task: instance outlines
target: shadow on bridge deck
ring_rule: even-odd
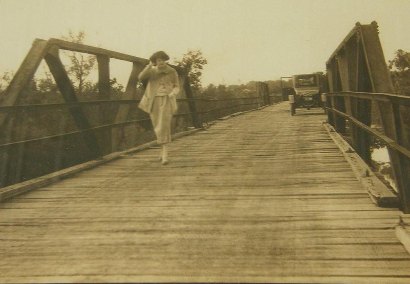
[[[162,167],[157,160],[159,149],[151,149],[124,157],[46,187],[31,192],[0,204],[0,282],[64,282],[68,281],[93,282],[225,281],[232,282],[278,281],[327,282],[408,283],[410,275],[410,257],[395,237],[394,231],[398,210],[375,207],[353,174],[350,167],[321,124],[325,117],[319,113],[300,111],[294,118],[289,115],[287,103],[283,103],[216,123],[207,130],[176,140],[170,147],[170,164]]]

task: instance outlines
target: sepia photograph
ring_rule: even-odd
[[[387,283],[410,283],[410,0],[0,0],[0,283]]]

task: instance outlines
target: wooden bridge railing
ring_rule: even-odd
[[[3,95],[3,101],[0,107],[0,129],[2,134],[0,138],[0,187],[2,187],[45,174],[76,164],[101,157],[110,153],[129,148],[155,138],[154,137],[149,117],[137,108],[142,92],[137,91],[138,75],[149,60],[100,48],[65,41],[57,39],[43,40],[37,39]],[[174,125],[177,130],[183,130],[190,126],[201,128],[203,122],[207,122],[235,112],[257,108],[266,103],[266,88],[250,97],[223,99],[211,99],[194,97],[185,70],[177,67],[183,89],[178,99],[179,111],[175,116]],[[65,50],[95,55],[98,63],[98,94],[95,100],[83,101],[77,96],[75,89],[60,58],[59,50]],[[26,89],[44,58],[63,98],[63,103],[31,104],[19,104],[19,100],[23,95],[27,95]],[[23,118],[29,114],[34,117],[43,115],[45,111],[52,114],[49,124],[57,123],[65,115],[68,126],[59,131],[38,137],[28,137]],[[120,98],[112,99],[110,81],[110,58],[132,63],[132,68],[125,91]],[[92,108],[98,119],[93,119],[91,113]],[[56,114],[61,113],[61,118]]]
[[[376,138],[386,145],[389,153],[395,181],[399,192],[399,196],[401,204],[401,209],[406,213],[410,213],[410,97],[393,94],[360,92],[339,92],[326,94],[326,108],[328,111],[328,122],[333,125],[336,131],[344,135],[350,134],[351,142],[354,149],[366,162],[370,163],[371,158],[371,154],[372,139]]]

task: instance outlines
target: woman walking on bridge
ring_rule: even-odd
[[[138,107],[151,115],[150,116],[157,139],[157,143],[162,146],[162,152],[160,158],[160,160],[164,166],[168,163],[168,153],[167,144],[171,142],[171,129],[172,115],[177,111],[176,96],[179,92],[179,79],[176,70],[166,63],[169,59],[169,56],[163,51],[157,51],[150,58],[150,62],[139,75],[139,80],[143,81],[148,79],[148,81],[144,95]]]

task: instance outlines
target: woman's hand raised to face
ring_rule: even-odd
[[[173,90],[167,95],[170,97],[175,97],[176,95],[175,91]]]

